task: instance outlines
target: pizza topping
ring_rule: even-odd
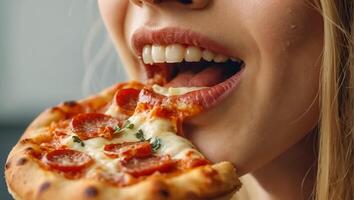
[[[124,128],[131,129],[135,128],[134,127],[134,124],[132,123],[128,120],[127,120],[124,126]]]
[[[140,92],[139,99],[139,104],[142,105],[144,104],[145,105],[150,109],[154,107],[159,106],[167,105],[167,103],[168,97],[162,96],[164,95],[158,94],[156,93],[151,90],[145,88]]]
[[[157,114],[168,114],[166,119],[170,119],[170,117],[178,117],[182,119],[189,117],[194,116],[202,112],[202,108],[201,105],[191,100],[193,97],[194,92],[190,92],[186,94],[182,95],[172,96],[164,96],[160,94],[155,93],[152,89],[144,88],[140,93],[139,98],[138,111],[143,111],[157,109],[162,109],[163,113],[154,113]],[[164,117],[163,116],[158,117]]]
[[[25,150],[26,154],[33,158],[39,159],[42,158],[43,151],[36,149],[31,148],[33,147],[27,147]]]
[[[203,89],[208,88],[206,87],[163,87],[157,84],[154,84],[152,87],[153,91],[158,94],[169,97],[172,96],[178,96],[183,95],[187,93]]]
[[[140,140],[140,141],[144,141],[145,139],[143,131],[140,129],[139,129],[137,133],[135,133],[136,138]]]
[[[146,141],[150,142],[150,144],[154,152],[156,152],[161,146],[161,139],[160,139],[156,137],[147,139],[147,140],[145,139],[144,132],[140,129],[139,128],[138,132],[135,133],[136,138],[140,140],[141,141]]]
[[[204,158],[188,158],[183,160],[182,159],[182,164],[183,166],[181,167],[188,169],[197,167],[209,164],[211,163],[206,159]]]
[[[156,152],[161,146],[161,139],[156,137],[152,138],[151,138],[147,141],[150,141],[151,146],[154,152]]]
[[[114,128],[114,134],[118,134],[122,132],[123,128],[121,128],[118,126]]]
[[[128,120],[127,120],[122,128],[121,128],[118,126],[114,128],[114,134],[119,134],[123,132],[124,130],[128,129],[132,130],[130,129],[134,129],[135,125]]]
[[[83,148],[85,146],[84,142],[77,136],[72,136],[73,141],[77,143],[79,143]]]
[[[127,88],[129,89],[123,89],[117,92],[115,99],[117,104],[118,105],[120,109],[124,114],[131,115],[133,114],[137,105],[140,90],[132,88]]]
[[[145,141],[146,142],[127,142],[115,144],[111,144],[105,145],[104,149],[104,153],[108,156],[112,158],[116,158],[120,157],[124,160],[128,160],[132,158],[144,158],[148,157],[152,155],[152,148],[149,142]]]
[[[54,169],[65,172],[76,172],[81,171],[93,163],[93,161],[91,157],[85,153],[79,151],[67,149],[59,149],[61,150],[56,150],[52,151],[45,155],[43,159],[44,162],[49,166]]]
[[[112,139],[113,135],[116,131],[116,127],[119,127],[120,121],[107,115],[102,114],[98,113],[86,113],[84,114],[80,114],[76,116],[72,119],[71,126],[73,132],[77,134],[80,138],[80,139],[85,140],[92,138],[99,137],[103,137],[108,139]]]
[[[126,161],[122,161],[118,163],[118,169],[122,171],[130,174],[136,177],[150,175],[156,172],[160,172],[162,173],[169,172],[174,170],[176,166],[176,161],[171,159],[170,156],[166,155],[160,157],[154,156],[146,158],[134,158],[130,160]]]
[[[179,109],[175,110],[175,106],[169,103],[175,103],[172,97],[168,98],[157,94],[147,92],[147,95],[139,94],[140,90],[136,89],[123,89],[115,95],[116,112],[120,112],[124,110],[136,113],[127,120],[114,118],[109,115],[98,113],[81,113],[68,120],[67,126],[63,126],[63,130],[66,131],[65,137],[57,138],[61,145],[54,148],[60,150],[46,149],[39,158],[49,167],[58,171],[65,172],[63,175],[70,178],[85,175],[85,177],[97,177],[99,169],[103,175],[110,174],[109,178],[103,178],[100,180],[119,186],[123,186],[138,181],[140,176],[147,176],[156,173],[164,173],[175,172],[176,170],[187,169],[203,165],[206,163],[203,158],[197,151],[192,153],[193,160],[187,163],[187,152],[194,148],[192,144],[186,139],[176,135],[175,120],[179,119]],[[140,110],[139,108],[135,111],[136,101],[138,97],[146,100],[147,102],[140,104],[142,106],[147,105],[146,110]],[[125,176],[115,176],[122,173]],[[68,134],[68,127],[72,132]]]

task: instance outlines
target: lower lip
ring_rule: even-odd
[[[202,110],[206,110],[211,108],[218,104],[227,97],[236,89],[240,82],[242,73],[244,72],[244,66],[242,66],[241,70],[234,75],[223,82],[211,87],[204,89],[198,90],[191,92],[178,96],[178,100],[179,102],[183,102],[187,104],[197,105],[201,106]]]

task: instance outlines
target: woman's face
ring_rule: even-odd
[[[258,169],[285,151],[310,132],[316,125],[319,113],[317,97],[319,83],[319,70],[323,36],[322,19],[319,13],[311,6],[311,2],[304,0],[211,0],[207,7],[200,9],[192,9],[188,6],[174,1],[166,1],[155,5],[143,0],[139,3],[126,0],[99,0],[100,10],[104,21],[125,66],[132,78],[144,80],[146,71],[138,55],[142,52],[135,52],[132,39],[136,31],[147,30],[159,30],[177,27],[179,31],[192,31],[213,42],[219,47],[225,51],[216,53],[224,53],[228,51],[227,56],[241,59],[245,64],[238,84],[224,100],[201,114],[186,121],[184,125],[187,137],[212,161],[228,160],[233,162],[239,169],[242,174]]]

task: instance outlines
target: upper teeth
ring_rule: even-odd
[[[203,50],[199,48],[194,46],[190,46],[186,47],[180,44],[172,44],[167,46],[159,45],[145,45],[143,49],[142,56],[144,64],[163,63],[179,63],[184,60],[187,62],[199,62],[202,58],[206,61],[213,61],[219,63],[228,61],[230,58],[230,60],[239,62],[239,59],[231,58],[221,54],[216,54],[213,52],[205,49]]]

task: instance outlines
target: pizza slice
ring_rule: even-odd
[[[78,102],[67,102],[43,112],[29,127],[9,155],[5,167],[5,176],[9,191],[16,200],[95,199],[145,200],[156,199],[209,199],[225,195],[238,189],[240,185],[234,166],[229,162],[223,162],[214,164],[207,160],[183,135],[182,124],[184,119],[199,114],[203,109],[203,104],[190,102],[189,97],[196,88],[176,88],[168,89],[155,85],[146,85],[136,82],[121,83],[97,95]]]

